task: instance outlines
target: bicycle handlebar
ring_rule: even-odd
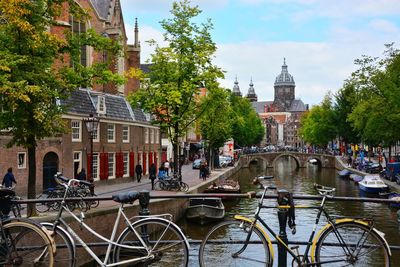
[[[336,189],[337,188],[329,187],[318,184],[315,183],[314,186],[314,188],[318,191],[320,195],[325,196],[331,196],[335,193]]]

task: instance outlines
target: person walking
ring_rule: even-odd
[[[141,161],[139,160],[135,168],[136,178],[137,176],[137,180],[140,184],[141,180],[140,182],[142,175],[143,171],[141,163]]]
[[[78,175],[77,179],[82,181],[86,181],[86,173],[85,168],[82,168],[80,173]]]
[[[12,167],[8,168],[7,172],[4,177],[2,182],[2,186],[8,188],[12,188],[13,184],[13,183],[17,184],[16,180],[12,172]]]
[[[203,180],[204,181],[206,180],[207,174],[207,168],[206,163],[202,163],[204,164],[201,164],[200,169],[200,176]]]
[[[149,179],[151,180],[152,190],[154,190],[154,181],[156,178],[156,173],[157,171],[154,163],[152,163],[149,169]]]
[[[166,175],[169,176],[169,172],[170,164],[168,161],[168,160],[164,162],[164,168],[166,172]]]

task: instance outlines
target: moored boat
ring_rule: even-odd
[[[356,184],[363,180],[364,177],[360,175],[356,174],[350,174],[350,176],[349,176],[351,180],[355,182]]]
[[[390,203],[389,206],[391,207],[400,208],[400,194],[398,193],[391,193],[390,195],[389,193],[388,199],[394,200],[398,202],[396,203]]]
[[[186,211],[186,218],[196,222],[202,224],[223,219],[225,215],[225,208],[220,198],[191,198],[189,201],[189,205]]]
[[[342,169],[344,170],[338,171],[338,173],[339,177],[344,178],[349,178],[350,174],[352,174],[352,172],[346,169]]]
[[[366,175],[363,180],[358,183],[359,185],[360,190],[370,193],[378,193],[387,191],[389,187],[386,185],[378,175]]]
[[[214,183],[204,190],[204,193],[240,193],[240,186],[238,182],[236,181],[230,180],[226,180],[218,184],[216,183]]]
[[[272,175],[261,175],[263,176],[259,176],[255,178],[263,180],[264,178],[264,180],[267,179],[272,179],[275,177]]]

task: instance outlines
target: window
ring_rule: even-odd
[[[129,153],[123,153],[123,176],[125,177],[129,176]]]
[[[149,129],[148,128],[144,128],[144,140],[147,145],[149,142]]]
[[[155,143],[158,144],[159,144],[159,131],[157,128],[155,131]]]
[[[115,142],[115,125],[113,124],[108,124],[107,129],[107,138],[108,142]]]
[[[74,173],[74,177],[77,177],[79,172],[80,172],[82,168],[81,163],[81,152],[79,151],[74,151],[73,154],[73,161]]]
[[[25,169],[26,167],[26,152],[18,152],[17,161],[18,169]]]
[[[75,142],[80,142],[81,140],[81,122],[79,121],[73,121],[75,120],[71,121],[72,137],[72,141]]]
[[[108,153],[108,174],[109,178],[115,178],[115,153]]]
[[[106,105],[105,96],[101,95],[98,96],[97,107],[97,112],[100,114],[106,114]]]
[[[150,129],[150,143],[153,144],[154,142],[154,129]]]
[[[99,136],[100,128],[100,124],[99,122],[96,129],[94,129],[93,134],[93,141],[95,142],[99,142]]]
[[[93,153],[93,172],[92,176],[94,180],[99,180],[99,158],[98,153]]]
[[[122,139],[124,143],[128,143],[129,141],[129,126],[127,125],[123,125],[122,132]]]
[[[78,34],[85,33],[86,31],[86,24],[83,22],[77,19],[72,16],[70,16],[70,24],[72,25],[72,29],[71,29],[73,34]],[[87,53],[87,46],[83,45],[81,46],[80,59],[80,64],[86,67],[87,66],[88,66],[87,62],[88,58]]]

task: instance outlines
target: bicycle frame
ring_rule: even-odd
[[[151,259],[153,256],[149,248],[146,243],[142,238],[139,233],[137,233],[131,225],[131,222],[124,212],[123,204],[120,205],[110,238],[107,238],[98,233],[89,226],[82,220],[85,218],[80,218],[70,211],[65,201],[69,188],[69,181],[67,186],[66,184],[66,191],[63,199],[61,203],[61,207],[59,212],[54,223],[54,227],[60,224],[64,226],[71,236],[79,242],[82,246],[100,266],[117,266],[129,263],[137,262],[146,259]],[[79,222],[82,227],[98,238],[108,243],[107,249],[104,261],[102,261],[69,225],[63,220],[62,215],[63,211],[66,211],[75,221]],[[147,255],[142,257],[136,258],[131,259],[119,262],[107,264],[110,258],[113,246],[116,246],[134,250],[143,249],[147,250]],[[115,240],[117,232],[118,225],[120,224],[121,216],[128,227],[133,231],[140,242],[141,246],[132,246],[120,244],[116,243]],[[167,220],[166,221],[171,222]]]
[[[336,261],[318,262],[310,262],[308,256],[311,247],[315,248],[314,247],[314,242],[313,242],[318,224],[322,214],[327,218],[327,226],[332,226],[337,237],[340,245],[349,255],[353,254],[348,246],[344,241],[341,235],[336,229],[336,224],[335,220],[330,217],[328,213],[324,208],[326,199],[328,196],[325,194],[319,206],[295,206],[295,208],[308,209],[314,209],[318,210],[315,222],[313,226],[312,231],[309,237],[305,251],[303,255],[297,255],[297,253],[290,248],[284,242],[268,225],[259,215],[261,209],[287,209],[291,207],[286,205],[270,206],[264,205],[263,203],[268,187],[266,187],[260,200],[257,207],[255,214],[251,220],[241,216],[235,216],[235,219],[245,220],[251,223],[251,228],[256,227],[258,220],[262,224],[265,229],[274,237],[278,244],[282,245],[284,249],[288,252],[299,265],[304,266],[309,266],[317,264],[331,263]],[[245,250],[247,245],[250,240],[251,235],[252,231],[250,230],[243,247],[237,252],[234,254],[238,255]],[[370,226],[368,234],[373,230],[373,224],[365,224]],[[264,236],[266,240],[270,243],[268,236]],[[320,230],[321,233],[325,228],[325,227]],[[264,235],[265,235],[265,231],[261,231]]]

